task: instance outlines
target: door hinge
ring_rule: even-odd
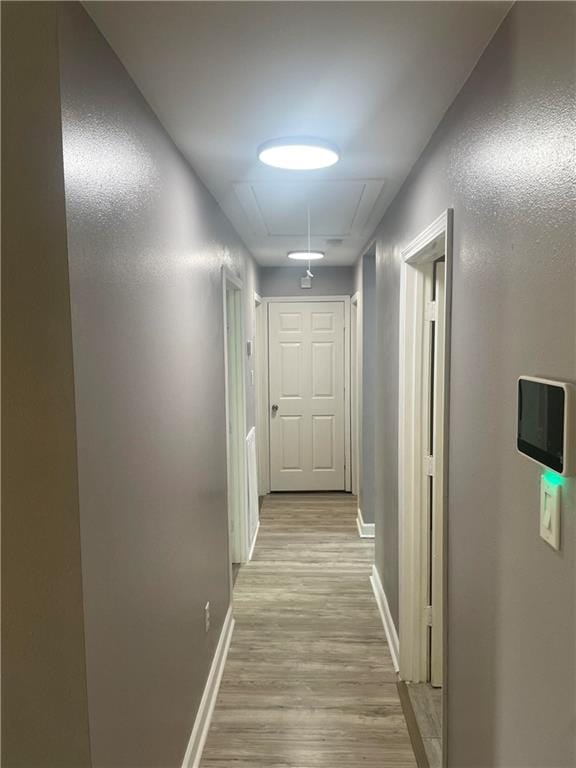
[[[426,626],[432,627],[433,619],[432,607],[433,606],[429,605],[425,607],[424,612],[424,621]]]
[[[431,322],[437,320],[437,301],[427,301],[425,308],[425,320]]]
[[[435,475],[435,458],[431,455],[427,455],[424,460],[425,464],[425,471],[427,476],[434,477]]]

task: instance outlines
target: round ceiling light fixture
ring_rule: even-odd
[[[263,143],[258,149],[258,157],[261,162],[273,167],[289,170],[315,170],[329,167],[337,163],[340,157],[338,148],[333,143],[320,139],[304,137],[274,139]]]
[[[289,258],[294,260],[311,261],[323,259],[325,255],[324,252],[316,251],[291,251],[287,254]]]

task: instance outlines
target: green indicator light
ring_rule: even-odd
[[[551,470],[547,470],[543,475],[544,480],[551,485],[556,486],[563,486],[564,482],[564,478]]]

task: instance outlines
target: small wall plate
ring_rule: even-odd
[[[540,537],[555,550],[560,550],[560,513],[561,485],[545,475],[542,475],[540,486]]]

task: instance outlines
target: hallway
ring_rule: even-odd
[[[356,526],[356,498],[348,494],[274,494],[266,497],[261,513],[261,525],[253,560],[240,570],[234,593],[235,629],[201,765],[205,768],[224,768],[231,765],[301,768],[351,766],[415,766],[415,762],[397,692],[396,677],[369,581],[374,545],[358,538]]]
[[[576,768],[576,47],[576,2],[395,0],[324,2],[25,0],[2,3],[2,318],[1,768],[409,768]]]

